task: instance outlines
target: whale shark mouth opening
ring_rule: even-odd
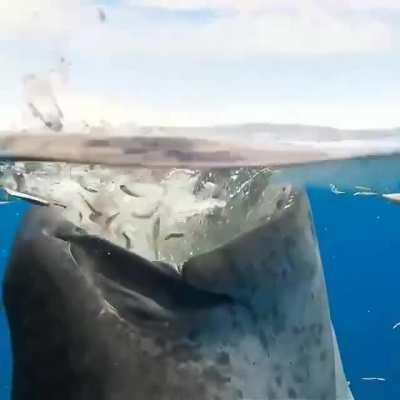
[[[216,247],[270,219],[277,212],[289,206],[291,201],[290,185],[270,185],[271,170],[264,168],[219,169],[209,170],[169,169],[134,169],[110,167],[99,165],[70,165],[62,163],[51,163],[19,162],[12,166],[6,164],[2,165],[0,182],[7,190],[6,197],[21,193],[31,196],[28,200],[61,206],[63,216],[69,221],[80,227],[90,234],[99,236],[148,259],[168,262],[178,267],[191,256],[210,250],[210,242]],[[206,232],[214,238],[204,237]]]

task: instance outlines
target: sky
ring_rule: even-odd
[[[308,124],[352,128],[387,128],[400,126],[400,81],[398,77],[400,68],[400,2],[396,0],[107,0],[100,1],[89,0],[0,0],[0,129],[16,129],[41,123],[26,106],[25,77],[32,74],[51,83],[52,91],[63,113],[66,125],[85,120],[92,125],[105,120],[114,125],[129,123],[144,125],[209,125],[259,122]]]

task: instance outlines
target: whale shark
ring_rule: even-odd
[[[159,244],[158,251],[166,260],[172,254],[181,261],[178,267],[164,261],[152,260],[89,232],[64,218],[60,208],[34,206],[25,218],[14,245],[4,281],[4,302],[10,328],[13,360],[12,399],[147,400],[211,399],[215,400],[250,399],[353,400],[347,383],[329,310],[327,291],[310,206],[305,191],[284,185],[274,197],[261,187],[255,196],[243,196],[248,203],[236,202],[204,220],[196,216],[176,227],[176,233]]]

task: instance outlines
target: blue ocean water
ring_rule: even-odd
[[[9,256],[11,247],[16,233],[24,214],[29,208],[28,204],[21,201],[17,201],[12,203],[0,205],[0,277],[1,283]],[[9,338],[5,313],[3,304],[0,302],[0,382],[0,400],[7,400],[9,399],[11,375],[11,355]],[[1,300],[2,298],[2,284],[0,287]]]
[[[399,295],[400,271],[400,236],[398,232],[400,217],[400,205],[387,202],[378,197],[355,197],[351,195],[334,195],[327,190],[311,189],[309,191],[327,284],[332,316],[347,377],[356,400],[389,400],[400,399],[400,330],[392,330],[393,325],[400,320]],[[361,377],[383,377],[387,381],[362,381]]]
[[[336,196],[328,190],[310,188],[309,193],[314,216],[327,283],[333,320],[347,377],[350,382],[353,393],[357,400],[373,400],[380,399],[391,400],[400,398],[400,330],[392,330],[393,325],[400,320],[400,310],[398,306],[398,293],[400,278],[400,263],[397,257],[400,252],[400,237],[398,230],[400,219],[400,207],[386,202],[377,197],[363,198],[346,195]],[[2,278],[16,230],[28,206],[22,202],[16,202],[12,204],[0,206],[0,274]],[[4,310],[0,311],[0,400],[9,399],[11,368],[11,354]],[[361,377],[383,377],[387,381],[363,381]]]

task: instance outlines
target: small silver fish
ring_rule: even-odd
[[[379,377],[362,377],[361,380],[368,381],[378,381],[385,382],[386,380],[385,378]]]
[[[328,185],[330,186],[330,188],[331,192],[338,195],[339,194],[345,194],[345,192],[343,191],[341,191],[333,184]]]
[[[357,196],[376,196],[379,194],[375,192],[364,191],[360,191],[362,192],[356,192],[352,195]]]
[[[87,192],[94,193],[98,193],[98,190],[95,189],[88,186],[85,186],[81,185],[83,189],[87,191]]]
[[[359,191],[363,191],[372,192],[372,189],[370,187],[362,186],[355,186],[355,190],[356,189]]]
[[[10,196],[13,197],[22,199],[34,204],[38,205],[49,206],[50,202],[49,201],[39,197],[13,190],[6,187],[4,187],[5,192]]]
[[[395,330],[399,328],[400,328],[400,322],[397,322],[397,323],[393,325],[392,329]]]
[[[400,193],[393,193],[389,194],[382,194],[382,197],[394,203],[400,203]]]
[[[80,194],[80,195],[88,207],[92,212],[89,216],[89,219],[93,222],[97,222],[95,221],[103,215],[103,214],[95,209],[90,203],[84,196]]]
[[[153,226],[153,240],[155,255],[155,256],[156,261],[159,257],[158,240],[160,232],[160,218],[158,215]]]
[[[130,237],[124,232],[123,231],[122,235],[125,239],[126,242],[125,245],[128,250],[132,248],[132,245]]]
[[[184,237],[184,233],[179,233],[179,232],[177,233],[171,233],[167,235],[164,239],[166,241],[170,239],[176,238],[180,238]]]
[[[126,185],[120,185],[120,190],[126,194],[133,197],[138,198],[142,197],[141,196],[127,188]]]
[[[120,213],[118,212],[114,214],[107,218],[105,222],[106,227],[109,227],[110,225]]]

